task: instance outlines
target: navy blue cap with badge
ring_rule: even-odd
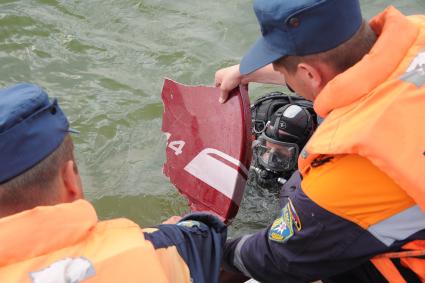
[[[262,37],[258,39],[245,56],[240,63],[240,74],[248,74],[275,61],[284,56],[292,55],[301,56],[323,52],[334,48],[351,38],[359,28],[363,20],[360,9],[360,5],[358,0],[254,0],[254,10],[261,28]]]
[[[37,85],[25,83],[22,83],[0,90],[0,184],[6,182],[28,170],[38,163],[59,147],[67,133],[70,132],[68,120],[59,106],[56,99],[50,100],[46,92]]]

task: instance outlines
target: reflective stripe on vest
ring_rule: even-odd
[[[414,206],[390,217],[382,221],[370,226],[367,230],[378,239],[387,246],[391,246],[395,241],[403,240],[407,238],[415,233],[425,229],[425,214],[418,206]]]

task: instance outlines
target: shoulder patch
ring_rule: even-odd
[[[301,225],[301,221],[290,199],[289,199],[288,203],[284,206],[279,217],[274,221],[269,231],[269,240],[282,243],[287,241],[289,239],[294,235],[294,229],[300,231],[302,227]]]

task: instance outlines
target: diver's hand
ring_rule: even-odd
[[[215,73],[215,85],[216,87],[220,87],[221,92],[219,100],[220,103],[224,103],[228,98],[231,91],[239,85],[242,81],[242,76],[239,71],[239,65],[234,65],[229,67],[223,68],[219,70]]]

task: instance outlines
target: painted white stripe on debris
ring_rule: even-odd
[[[194,159],[185,166],[184,170],[185,170],[195,177],[199,179],[231,199],[238,203],[242,197],[244,187],[247,179],[238,172],[237,168],[240,168],[248,176],[248,171],[244,165],[238,160],[218,150],[210,148],[206,148],[199,153]],[[212,153],[222,158],[235,165],[236,169],[232,167],[211,155]]]

